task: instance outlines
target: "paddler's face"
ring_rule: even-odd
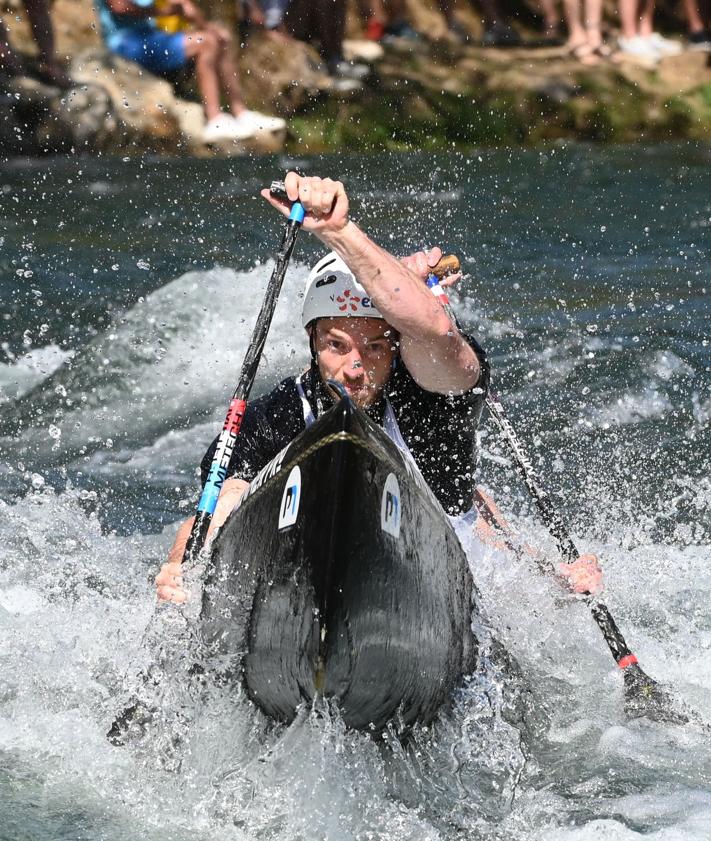
[[[354,403],[365,408],[377,400],[390,376],[393,361],[397,353],[397,333],[384,320],[371,318],[331,318],[317,320],[314,330],[314,340],[320,374],[324,381],[332,379],[343,384]]]

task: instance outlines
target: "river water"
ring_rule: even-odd
[[[305,712],[290,728],[272,726],[241,697],[216,696],[191,709],[176,687],[163,698],[163,720],[146,739],[123,748],[111,747],[104,735],[145,651],[140,643],[155,606],[151,582],[180,520],[196,503],[196,465],[221,421],[269,274],[281,224],[256,192],[290,167],[344,177],[352,194],[354,217],[380,242],[396,254],[435,243],[462,256],[468,273],[454,301],[461,318],[488,349],[500,395],[580,546],[599,552],[606,576],[606,601],[646,670],[711,722],[710,382],[711,146],[613,147],[564,146],[536,151],[205,161],[47,159],[3,164],[0,173],[0,833],[2,841],[76,839],[494,839],[574,841],[711,838],[711,734],[696,724],[682,726],[625,717],[621,680],[588,611],[533,565],[493,551],[473,564],[485,621],[520,665],[513,675],[489,668],[456,695],[453,710],[405,743],[345,731],[336,713]],[[303,234],[275,318],[256,388],[263,391],[307,359],[298,315],[301,284],[319,246]],[[553,558],[551,546],[492,426],[483,427],[480,480],[527,539]],[[511,714],[505,702],[512,687],[526,700],[524,713]]]

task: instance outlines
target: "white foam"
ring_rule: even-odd
[[[21,397],[51,375],[73,356],[73,351],[64,350],[55,344],[51,344],[46,346],[34,349],[21,356],[14,358],[8,363],[0,363],[0,404],[14,400]]]
[[[219,407],[225,412],[236,383],[272,266],[271,262],[246,273],[223,269],[188,273],[150,294],[117,319],[109,329],[76,354],[71,363],[55,370],[51,390],[15,407],[15,416],[25,419],[25,431],[13,447],[17,451],[53,461],[105,447],[108,440],[120,448],[124,442],[147,442],[167,428]],[[298,301],[307,269],[295,267],[289,274],[274,317],[267,349],[264,353],[254,394],[306,364],[309,352],[300,323]],[[55,439],[49,440],[49,426],[55,427]]]

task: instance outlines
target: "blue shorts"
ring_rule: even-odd
[[[132,29],[126,28],[120,30],[111,38],[110,49],[115,53],[125,59],[138,63],[149,71],[157,75],[174,72],[184,66],[188,60],[185,47],[186,37],[184,33],[170,33],[155,29]]]

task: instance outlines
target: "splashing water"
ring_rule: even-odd
[[[269,723],[243,696],[212,687],[197,693],[176,673],[162,689],[161,715],[144,738],[122,749],[108,744],[105,733],[145,655],[140,642],[154,609],[152,582],[180,519],[191,513],[196,494],[196,464],[221,421],[271,265],[231,251],[236,235],[229,219],[250,218],[243,248],[263,255],[274,250],[274,221],[250,200],[258,183],[271,181],[272,164],[195,163],[203,179],[218,186],[208,198],[185,186],[185,163],[111,170],[108,164],[61,162],[50,172],[6,171],[3,176],[26,204],[40,188],[49,198],[32,209],[40,228],[68,215],[62,174],[72,176],[88,213],[57,231],[55,247],[32,243],[18,222],[9,225],[3,253],[32,271],[31,288],[0,280],[10,306],[0,376],[0,838],[173,839],[505,839],[701,841],[711,834],[711,743],[704,729],[625,717],[622,681],[587,610],[528,561],[513,561],[504,551],[468,552],[483,608],[473,619],[484,642],[479,672],[463,684],[437,722],[400,742],[394,729],[381,739],[347,731],[333,708],[305,709],[290,727]],[[573,149],[487,154],[475,163],[456,156],[426,159],[430,177],[422,184],[423,158],[402,157],[397,168],[354,157],[349,163],[355,210],[395,252],[422,244],[411,219],[427,216],[430,238],[475,258],[455,306],[487,348],[511,417],[581,545],[603,558],[608,604],[646,670],[711,722],[709,366],[707,331],[709,263],[697,231],[711,213],[702,183],[709,156],[703,148],[650,150],[632,173],[624,150]],[[308,357],[297,314],[306,261],[291,269],[268,342],[257,392],[301,367]],[[553,557],[550,542],[519,486],[500,440],[485,426],[481,478],[525,539]],[[640,201],[665,188],[665,211]],[[570,201],[549,190],[554,181],[570,184]],[[155,248],[156,222],[160,220],[165,241]],[[299,255],[315,253],[305,237]],[[118,201],[125,227],[114,223]]]

